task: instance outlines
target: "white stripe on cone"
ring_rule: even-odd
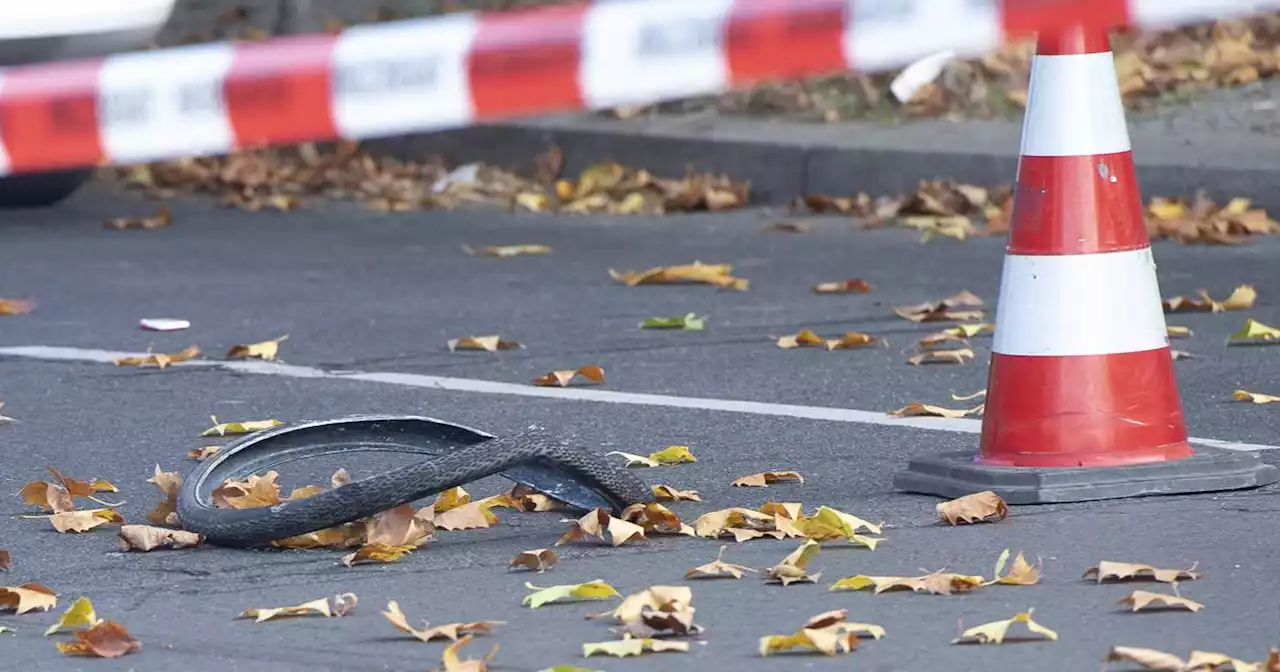
[[[1148,351],[1169,345],[1151,248],[1099,254],[1049,256],[1007,255],[1004,264],[992,352],[1010,355],[1047,356],[1100,355]]]
[[[1030,103],[1024,119],[1021,156],[1079,156],[1128,152],[1131,148],[1112,52],[1080,55],[1038,55],[1034,58],[1028,95]]]

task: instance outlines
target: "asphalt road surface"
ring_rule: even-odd
[[[1260,661],[1279,639],[1277,489],[1017,509],[1002,523],[953,527],[937,524],[933,498],[893,492],[890,478],[913,456],[976,446],[976,422],[896,422],[882,413],[915,401],[943,404],[984,387],[990,337],[975,340],[979,358],[964,366],[907,366],[903,352],[924,329],[893,316],[891,306],[937,300],[966,288],[994,303],[1003,248],[1001,239],[919,242],[905,230],[855,231],[844,220],[826,219],[810,234],[762,233],[779,214],[765,211],[658,218],[602,218],[439,212],[374,215],[346,205],[323,205],[288,214],[245,214],[196,199],[176,201],[171,229],[121,232],[102,228],[104,218],[148,213],[153,205],[97,184],[59,209],[4,213],[0,230],[0,296],[35,298],[40,306],[28,316],[0,318],[0,348],[66,346],[75,360],[0,355],[0,399],[18,424],[0,425],[0,542],[15,558],[1,585],[38,581],[61,593],[60,609],[87,595],[103,617],[123,622],[144,646],[116,662],[63,658],[42,632],[58,614],[1,615],[0,669],[279,670],[425,670],[438,667],[443,644],[418,642],[395,631],[377,612],[394,598],[415,622],[507,621],[468,649],[475,656],[500,643],[494,670],[538,670],[561,663],[608,670],[646,669],[1097,670],[1111,645],[1160,648],[1185,657],[1194,648]],[[700,490],[704,502],[672,505],[687,520],[714,509],[782,501],[824,504],[891,524],[878,551],[828,546],[812,565],[823,573],[817,585],[769,586],[754,574],[739,580],[685,581],[684,571],[715,558],[720,542],[666,536],[616,548],[587,543],[562,546],[560,564],[543,575],[507,570],[508,559],[521,550],[550,546],[566,528],[561,515],[501,512],[498,527],[446,533],[396,564],[345,568],[334,551],[255,552],[219,548],[120,554],[113,528],[62,536],[28,514],[14,493],[52,464],[73,476],[107,478],[120,486],[125,518],[140,522],[159,497],[147,480],[155,465],[185,473],[211,413],[223,420],[275,418],[292,423],[358,413],[425,414],[504,434],[537,422],[594,450],[646,453],[675,443],[691,446],[698,463],[637,472],[647,481]],[[1240,283],[1255,283],[1262,297],[1251,313],[1173,315],[1195,335],[1175,346],[1197,356],[1175,364],[1193,436],[1280,446],[1280,407],[1231,402],[1232,389],[1276,393],[1276,348],[1226,348],[1224,338],[1248,317],[1280,323],[1279,240],[1243,247],[1155,246],[1165,296],[1205,289],[1220,297]],[[604,621],[583,619],[617,602],[520,607],[526,581],[545,586],[600,578],[627,595],[653,585],[691,585],[703,635],[688,653],[582,659],[581,643],[614,639]],[[1005,547],[1042,560],[1044,577],[1036,587],[995,586],[956,596],[828,592],[831,581],[850,574],[915,575],[926,569],[986,574]],[[282,360],[335,374],[312,378],[189,367],[158,371],[114,367],[98,351],[177,350],[196,342],[215,359],[229,346],[287,334]],[[1127,613],[1116,602],[1135,588],[1169,590],[1162,584],[1095,585],[1080,576],[1101,559],[1201,569],[1205,576],[1178,589],[1207,606],[1201,613]],[[756,655],[759,636],[792,632],[811,615],[839,607],[889,633],[846,657]],[[729,262],[753,284],[745,294],[703,286],[626,288],[606,272],[694,261]],[[1028,609],[1061,635],[1057,642],[961,647],[949,644],[961,629]],[[544,372],[589,364],[604,366],[609,391],[663,396],[606,400],[545,397],[527,382]],[[340,619],[300,619],[259,624],[232,618],[247,608],[293,605],[350,590],[361,598],[355,613]],[[862,351],[779,350],[771,340],[803,326],[831,335],[853,328],[887,337],[889,347]],[[731,545],[725,559],[760,569],[776,564],[798,544],[767,540]],[[492,333],[521,341],[527,348],[499,353],[449,353],[448,338]],[[549,256],[481,260],[459,247],[541,242],[555,247]],[[769,469],[799,469],[808,481],[762,489],[731,488],[733,478]],[[709,313],[703,332],[640,331],[641,318]],[[876,286],[868,296],[814,296],[811,284],[860,276]],[[157,334],[137,328],[143,317],[179,317],[194,322],[187,332]],[[288,486],[318,480],[337,465],[319,464],[287,469]],[[731,401],[861,410],[818,420],[805,411]],[[407,373],[390,384],[350,379],[349,371]],[[468,488],[477,495],[496,494],[507,485],[494,477]],[[380,465],[353,461],[344,465],[360,478]],[[473,381],[514,384],[527,395]]]

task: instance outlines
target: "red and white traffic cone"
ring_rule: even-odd
[[[1040,37],[1032,68],[1010,233],[1002,277],[979,454],[951,454],[916,460],[894,482],[901,489],[953,497],[990,488],[1012,503],[1078,501],[1150,494],[1199,492],[1260,486],[1280,479],[1280,471],[1247,453],[1189,446],[1152,256],[1109,39],[1104,30],[1073,28]]]

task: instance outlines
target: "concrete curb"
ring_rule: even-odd
[[[763,205],[782,205],[803,194],[850,195],[860,191],[875,195],[911,192],[921,179],[946,178],[986,186],[1013,182],[1017,170],[1020,124],[1006,121],[922,121],[893,126],[869,122],[825,125],[696,116],[619,120],[583,116],[569,116],[483,126],[367,142],[371,151],[419,160],[436,154],[457,162],[481,161],[519,170],[531,170],[533,157],[554,145],[565,151],[566,171],[573,172],[598,161],[611,160],[667,176],[683,174],[687,168],[723,173],[752,182],[752,202]],[[1168,120],[1151,119],[1129,124],[1143,196],[1192,196],[1201,189],[1220,202],[1235,196],[1253,197],[1256,205],[1280,212],[1280,192],[1274,189],[1280,170],[1280,139],[1273,134],[1240,132],[1218,133],[1178,129]]]

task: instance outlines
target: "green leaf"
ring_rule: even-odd
[[[560,585],[544,588],[540,588],[530,583],[525,584],[528,589],[537,591],[524,597],[522,604],[531,608],[535,609],[545,604],[569,599],[588,600],[599,600],[621,595],[612,586],[601,580],[596,580],[579,584]]]
[[[704,330],[706,316],[699,317],[694,313],[689,313],[682,317],[655,317],[647,318],[640,324],[640,328],[645,329],[669,329]]]

